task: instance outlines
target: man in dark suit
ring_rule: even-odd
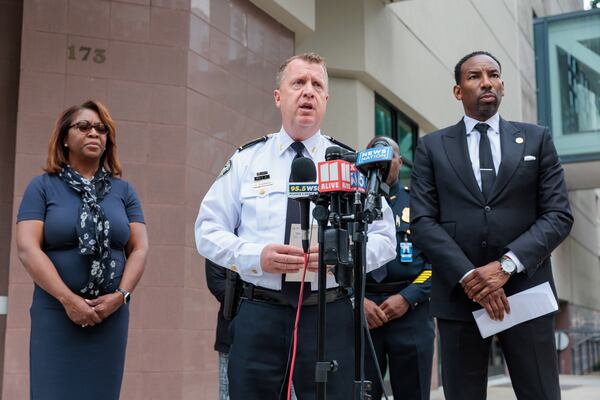
[[[465,117],[456,124],[421,138],[417,147],[411,182],[411,225],[414,244],[423,250],[433,265],[431,311],[437,317],[441,340],[443,388],[447,400],[485,400],[487,385],[487,367],[491,338],[482,339],[473,318],[472,311],[483,306],[492,319],[501,320],[510,308],[506,297],[548,281],[555,292],[549,255],[568,234],[573,222],[561,166],[548,129],[530,124],[507,121],[499,117],[498,110],[504,91],[500,62],[488,52],[474,52],[460,59],[455,69],[454,96],[463,103]],[[553,315],[545,315],[513,327],[498,334],[517,398],[535,400],[560,399]]]

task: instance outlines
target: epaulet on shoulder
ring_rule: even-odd
[[[257,144],[263,142],[267,141],[273,134],[268,134],[256,139],[250,141],[246,143],[239,147],[238,146],[238,151],[240,152]]]
[[[355,152],[356,150],[349,146],[337,140],[332,137],[327,135],[323,135],[325,138],[337,145],[350,151]]]

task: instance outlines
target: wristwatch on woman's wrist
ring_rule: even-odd
[[[121,293],[123,296],[123,303],[126,304],[129,302],[131,297],[130,292],[127,291],[121,288],[117,288],[116,291],[117,292]]]

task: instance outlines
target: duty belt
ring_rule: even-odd
[[[366,283],[366,287],[365,289],[366,293],[396,293],[410,285],[413,282],[409,281],[399,281],[401,282],[383,283]]]
[[[242,298],[250,300],[266,302],[279,305],[290,306],[289,302],[280,291],[268,289],[256,286],[250,283],[244,282],[243,287]],[[348,296],[348,291],[341,287],[326,289],[326,302],[329,303]],[[302,306],[312,306],[317,305],[318,299],[318,292],[315,291],[303,299]]]

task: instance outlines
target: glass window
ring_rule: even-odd
[[[410,169],[412,163],[418,131],[417,124],[401,112],[382,97],[376,94],[375,103],[375,135],[389,137],[398,143],[400,152],[405,162],[400,170],[399,179],[402,185],[408,186],[410,178]]]
[[[564,162],[600,159],[600,10],[573,13],[538,19],[535,23],[536,59],[536,70],[538,77],[538,110],[540,123],[551,127],[558,152]]]

